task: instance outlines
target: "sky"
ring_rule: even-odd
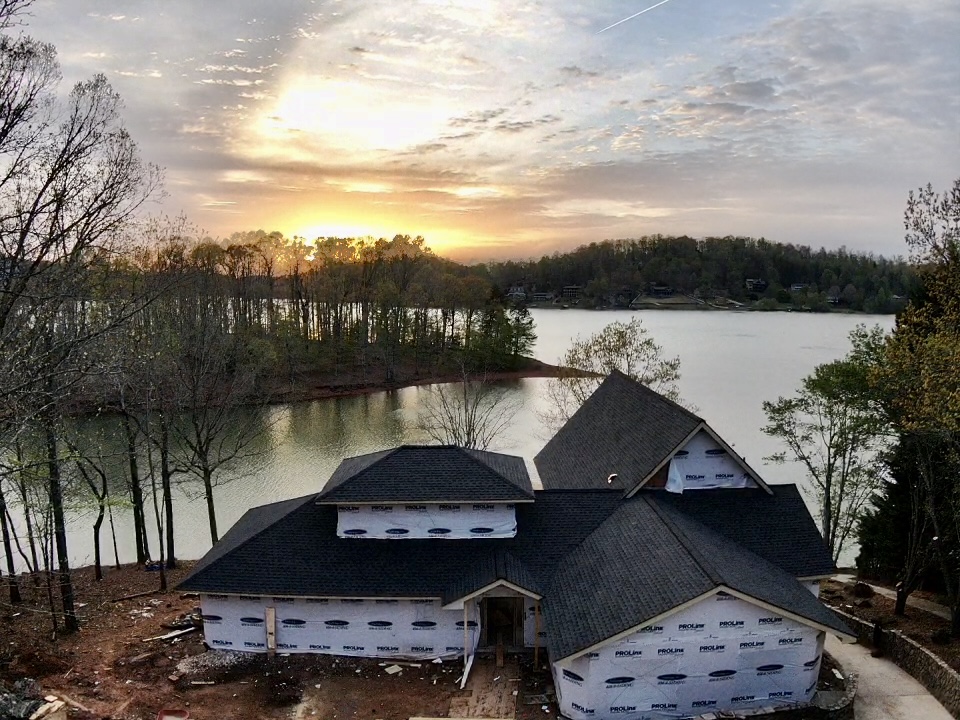
[[[165,196],[150,212],[184,216],[214,238],[259,228],[303,237],[423,235],[436,252],[462,260],[533,257],[595,241],[660,233],[703,236],[746,235],[778,241],[895,255],[905,254],[902,217],[908,192],[928,183],[945,190],[960,173],[960,5],[956,0],[778,0],[670,0],[632,19],[607,27],[655,4],[654,0],[144,0],[35,0],[23,31],[58,46],[65,94],[73,83],[102,72],[124,99],[124,120],[146,159],[165,168]]]

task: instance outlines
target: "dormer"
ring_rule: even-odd
[[[342,538],[369,539],[435,539],[510,538],[516,535],[516,504],[534,501],[532,485],[523,459],[519,457],[452,446],[420,446],[406,445],[394,449],[348,458],[341,463],[315,501],[319,505],[336,505],[338,514],[337,535]]]

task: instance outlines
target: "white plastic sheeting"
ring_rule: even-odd
[[[724,449],[706,432],[701,430],[671,459],[665,489],[671,492],[681,493],[685,490],[720,488],[734,488],[757,487],[756,483],[746,471],[743,466]]]
[[[205,639],[209,647],[254,652],[266,652],[266,608],[272,606],[276,611],[276,639],[278,652],[330,654],[363,657],[422,659],[462,657],[464,649],[464,611],[442,610],[440,599],[303,599],[214,595],[203,595],[202,600]],[[470,655],[475,651],[480,634],[480,618],[475,604],[469,604],[467,624]]]
[[[608,644],[575,660],[554,663],[552,669],[563,715],[574,720],[600,720],[607,717],[628,720],[666,720],[722,710],[744,710],[767,706],[786,706],[809,701],[815,691],[823,645],[824,633],[727,594],[710,597],[650,627]]]
[[[515,536],[517,527],[514,504],[457,503],[451,504],[428,503],[424,504],[372,505],[338,505],[338,537],[384,539],[427,539],[510,538]]]
[[[541,610],[538,624],[536,607],[537,601],[531,598],[526,598],[524,602],[524,646],[530,648],[537,646],[541,648],[546,648],[546,634],[542,608]]]

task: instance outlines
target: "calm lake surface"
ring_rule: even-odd
[[[572,310],[532,310],[538,336],[534,356],[546,362],[557,363],[574,337],[590,335],[611,322],[639,316],[668,355],[681,357],[681,392],[686,402],[695,405],[709,424],[740,452],[769,483],[805,483],[804,473],[798,465],[772,466],[761,459],[782,449],[763,433],[762,401],[791,393],[815,365],[842,357],[848,350],[847,334],[859,323],[892,329],[894,316],[782,313],[677,311],[592,311]],[[406,443],[428,440],[413,427],[425,388],[408,388],[362,396],[275,406],[267,410],[270,436],[269,447],[260,457],[234,470],[232,479],[216,490],[218,523],[221,535],[250,507],[319,491],[343,458]],[[492,448],[531,459],[548,439],[536,415],[542,404],[545,379],[528,379],[505,384],[523,403],[510,431]],[[178,490],[175,518],[178,556],[185,559],[200,558],[210,547],[205,505],[189,481]],[[91,517],[75,512],[69,526],[72,562],[77,565],[92,563]],[[133,561],[132,523],[127,508],[114,509],[122,561]],[[105,562],[112,558],[108,524],[101,530]],[[840,562],[853,561],[852,550]],[[150,548],[157,551],[155,535]]]

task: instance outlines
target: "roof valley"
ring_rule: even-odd
[[[663,508],[659,507],[657,503],[644,496],[643,499],[658,517],[667,529],[686,550],[695,563],[715,586],[726,584],[722,575],[701,551],[697,547],[683,530],[673,520]]]

